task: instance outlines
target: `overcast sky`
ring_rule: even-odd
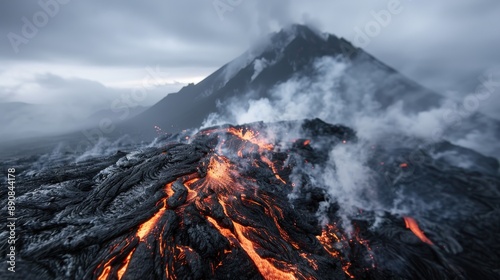
[[[409,0],[359,1],[317,1],[185,0],[181,1],[167,0],[136,1],[58,0],[23,1],[0,1],[1,38],[0,53],[0,102],[19,101],[41,103],[51,103],[74,98],[79,102],[86,103],[85,95],[91,91],[94,96],[104,95],[103,100],[111,100],[125,89],[140,86],[144,77],[155,77],[154,87],[143,103],[152,104],[168,93],[175,91],[188,82],[197,82],[246,50],[257,38],[291,23],[307,23],[315,25],[325,32],[336,34],[349,40],[423,85],[441,92],[457,91],[465,92],[471,89],[487,69],[500,65],[500,0],[413,1]],[[368,30],[380,11],[387,11],[392,16],[379,24],[379,30],[373,29],[365,41],[360,40],[358,30]],[[48,3],[44,9],[39,3]],[[89,104],[93,106],[96,101],[92,99]]]

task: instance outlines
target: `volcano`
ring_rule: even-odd
[[[500,146],[495,144],[500,138],[500,122],[471,109],[459,100],[449,100],[440,94],[422,86],[348,41],[331,34],[326,34],[307,26],[295,24],[268,36],[237,58],[228,63],[197,84],[190,84],[176,93],[171,93],[143,113],[117,126],[116,133],[134,135],[139,139],[148,141],[157,135],[155,127],[168,132],[179,132],[183,130],[227,123],[245,123],[259,121],[293,120],[318,117],[330,123],[341,123],[355,128],[354,115],[359,112],[365,117],[374,118],[399,110],[398,115],[386,116],[394,122],[402,115],[413,123],[420,122],[414,118],[431,119],[440,127],[422,128],[433,134],[434,141],[445,140],[461,144],[473,138],[485,138],[488,145],[477,145],[469,147],[500,159]],[[261,101],[268,105],[267,111],[274,111],[274,115],[259,108],[254,108],[254,117],[239,119],[252,105]],[[491,86],[487,86],[481,96],[487,96]],[[483,101],[483,97],[476,97],[477,103]],[[217,121],[210,123],[214,116]]]
[[[277,33],[273,34],[237,58],[222,67],[197,84],[191,84],[183,88],[179,92],[170,94],[146,111],[125,124],[121,129],[129,133],[133,131],[142,135],[155,136],[152,127],[156,125],[170,132],[177,132],[184,129],[200,127],[205,119],[212,113],[220,112],[224,109],[216,105],[220,101],[229,100],[233,98],[245,98],[244,93],[253,92],[252,99],[269,97],[273,87],[296,76],[313,78],[315,74],[312,68],[315,60],[326,57],[337,58],[351,62],[346,77],[359,81],[365,81],[377,86],[374,90],[374,97],[381,105],[381,110],[398,101],[403,101],[407,110],[418,111],[431,108],[439,103],[443,98],[439,95],[421,86],[407,78],[361,49],[354,46],[346,40],[330,34],[323,34],[304,25],[292,25]],[[346,86],[342,91],[346,94],[353,94]]]
[[[0,191],[5,214],[13,207],[7,203],[15,192],[15,221],[2,217],[4,224],[15,224],[15,229],[0,232],[3,241],[15,233],[14,243],[0,242],[0,248],[15,264],[7,263],[16,273],[3,269],[0,278],[39,279],[428,279],[500,279],[500,182],[498,156],[493,148],[489,157],[473,149],[457,145],[456,137],[500,132],[498,123],[478,113],[464,115],[440,132],[449,138],[427,141],[417,138],[430,129],[417,126],[417,133],[406,133],[401,127],[413,126],[418,118],[440,110],[444,97],[419,85],[345,40],[301,25],[293,25],[275,34],[203,80],[167,96],[151,108],[117,126],[116,132],[149,142],[118,141],[109,150],[101,140],[89,153],[55,150],[51,154],[18,156],[0,164],[16,181]],[[267,121],[242,122],[252,112]],[[210,123],[214,119],[227,124]]]

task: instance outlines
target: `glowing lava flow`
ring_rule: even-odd
[[[424,233],[419,227],[415,219],[408,217],[404,216],[406,217],[403,217],[405,222],[406,228],[409,228],[421,241],[426,243],[430,245],[433,245],[433,242],[429,239],[428,239]]]
[[[111,270],[111,268],[110,264],[111,260],[109,261],[105,264],[105,269],[104,267],[103,271],[97,279],[100,280],[104,280],[108,279],[109,274]]]
[[[178,218],[185,213],[195,213],[199,216],[198,224],[204,220],[227,239],[232,248],[239,248],[238,252],[244,252],[264,279],[316,279],[315,272],[325,265],[309,251],[301,252],[304,243],[296,235],[308,236],[304,231],[288,232],[285,226],[291,224],[284,212],[286,199],[276,200],[273,193],[261,187],[269,185],[290,185],[279,175],[277,166],[283,166],[283,158],[273,153],[274,147],[259,136],[259,132],[248,129],[231,127],[200,133],[205,136],[217,140],[200,160],[197,172],[178,178],[164,186],[164,196],[157,202],[157,206],[161,206],[151,217],[137,227],[131,238],[135,243],[139,242],[148,243],[146,247],[150,250],[158,249],[164,266],[163,276],[168,279],[176,277],[180,267],[190,267],[199,256],[197,250],[181,240],[177,240],[164,233],[161,225],[162,217],[174,211]],[[98,266],[99,280],[120,279],[127,273],[131,259],[139,256],[137,251],[128,244],[119,243],[121,250],[113,249],[112,257]],[[332,257],[339,260],[347,277],[353,278],[349,270],[351,264],[340,250],[349,246],[349,242],[338,231],[334,226],[329,226],[317,238],[327,253]],[[257,177],[241,177],[241,166],[250,166],[265,176],[260,182]],[[219,255],[209,262],[213,274],[217,268],[224,265],[224,259]],[[186,225],[183,219],[179,219],[176,229],[182,230],[192,225]],[[267,180],[271,170],[279,181]],[[217,254],[233,254],[226,247]],[[281,158],[273,163],[273,158]],[[309,145],[309,139],[304,144]],[[305,263],[307,268],[301,267]]]
[[[122,255],[124,250],[130,245],[130,243],[128,239],[126,239],[123,248],[116,253],[115,255],[102,265],[104,267],[101,274],[96,278],[99,280],[105,280],[110,278],[110,274],[112,269],[116,264],[115,263],[118,256]],[[124,261],[123,261],[119,264],[120,268],[117,272],[117,279],[121,279],[127,268],[130,262],[130,260],[135,250],[135,248],[133,248],[127,256]],[[118,248],[118,244],[117,244],[112,248],[112,252],[113,251]]]
[[[322,244],[324,249],[334,258],[341,259],[342,265],[342,269],[346,275],[350,278],[355,278],[349,271],[351,263],[343,260],[341,255],[337,247],[340,243],[345,248],[346,239],[342,236],[342,240],[337,236],[336,229],[334,225],[329,224],[322,230],[322,234],[319,236],[317,236],[318,241]]]
[[[261,160],[267,164],[272,170],[276,178],[284,184],[286,184],[286,181],[282,179],[278,173],[277,169],[272,161],[263,154],[266,151],[271,151],[275,148],[272,144],[268,143],[263,139],[259,136],[259,132],[247,129],[248,130],[243,130],[242,128],[238,129],[232,127],[228,128],[227,132],[239,138],[244,141],[247,141],[259,147],[259,152],[261,155]],[[241,158],[243,157],[243,153],[241,149],[237,150],[237,155]]]
[[[228,229],[220,227],[215,219],[211,217],[207,216],[207,220],[224,236],[230,241],[232,245],[239,244],[256,266],[262,276],[267,279],[296,279],[293,272],[282,271],[276,267],[267,259],[260,256],[255,249],[257,245],[248,238],[247,234],[250,229],[243,225],[231,219],[234,226],[234,233]],[[231,204],[231,198],[226,192],[236,193],[244,190],[246,188],[238,183],[232,176],[232,165],[228,158],[221,156],[215,155],[211,157],[206,179],[204,183],[209,183],[212,187],[219,186],[218,197],[218,201],[223,208],[225,215],[228,216],[227,204]],[[271,213],[279,230],[283,235],[283,231],[277,223],[277,218]],[[242,194],[242,198],[244,201],[246,196]]]
[[[164,214],[167,209],[167,205],[166,200],[168,198],[164,198],[160,201],[163,205],[155,214],[155,215],[140,225],[136,233],[136,237],[142,242],[146,242],[146,238],[154,228],[159,220]],[[121,268],[117,272],[117,279],[120,280],[125,273],[129,265],[131,259],[135,251],[134,247],[121,264]],[[104,264],[104,268],[101,274],[99,275],[98,280],[103,280],[110,279],[110,274],[112,267],[112,263],[116,256],[109,260]],[[171,188],[173,183],[170,183],[165,186],[165,190],[170,197],[173,192]],[[130,244],[128,244],[124,247],[126,247]]]
[[[257,145],[261,149],[270,151],[274,149],[273,145],[266,142],[266,141],[259,137],[259,133],[249,129],[245,130],[241,128],[238,129],[236,128],[231,127],[226,131],[233,135],[241,139],[252,143],[253,144]]]
[[[130,260],[135,250],[135,247],[129,254],[125,260],[125,263],[122,268],[119,269],[117,273],[117,278],[120,279],[122,278],[127,269],[130,262]]]
[[[209,222],[224,236],[229,240],[232,240],[233,246],[236,240],[242,248],[252,260],[257,267],[261,275],[267,279],[296,279],[293,273],[287,272],[282,271],[278,269],[270,262],[266,259],[261,257],[255,250],[253,242],[245,236],[246,228],[240,224],[233,222],[235,228],[236,234],[233,234],[229,229],[221,228],[213,218],[208,217]]]
[[[262,276],[268,279],[296,279],[292,273],[282,271],[278,269],[266,259],[261,257],[255,250],[253,242],[245,236],[246,228],[238,223],[233,223],[239,240],[242,247],[253,261],[256,265]]]
[[[141,225],[137,231],[136,235],[139,239],[140,241],[144,242],[146,237],[151,231],[157,223],[158,221],[163,215],[167,208],[166,204],[166,200],[164,198],[163,203],[163,207],[151,218],[147,221],[142,224]]]
[[[267,158],[268,157],[262,156],[261,159],[264,162],[271,168],[276,178],[282,182],[284,184],[286,184],[286,181],[281,178],[277,172],[277,170],[272,161]]]

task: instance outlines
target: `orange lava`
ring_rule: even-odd
[[[270,262],[266,259],[261,257],[255,250],[253,242],[245,236],[245,232],[247,231],[246,227],[233,221],[234,226],[236,234],[234,234],[228,229],[220,227],[214,219],[210,217],[207,217],[208,221],[224,236],[229,240],[237,240],[240,245],[247,254],[252,260],[256,266],[262,276],[266,279],[296,279],[293,273],[289,272],[282,271],[277,268]]]
[[[318,268],[319,268],[316,260],[312,259],[311,260],[310,254],[306,253],[302,252],[304,253],[300,253],[300,256],[309,263],[309,264],[314,270],[318,270]]]
[[[337,247],[341,244],[343,247],[348,246],[344,237],[339,238],[335,232],[338,231],[334,225],[328,224],[323,230],[321,235],[317,237],[318,241],[323,245],[323,247],[333,258],[340,259],[342,264],[342,269],[346,275],[350,278],[355,278],[349,270],[351,263],[344,259]]]
[[[172,196],[174,194],[174,190],[173,192],[172,187],[173,183],[169,183],[165,186],[165,190],[166,192],[168,197]]]
[[[245,235],[250,229],[238,223],[233,220],[234,232],[226,228],[221,227],[212,217],[206,216],[207,219],[233,246],[240,245],[254,263],[262,276],[267,279],[297,279],[292,272],[283,271],[277,268],[268,260],[260,256],[255,249],[255,244]],[[232,176],[232,163],[225,156],[214,155],[211,159],[208,167],[206,179],[203,184],[210,184],[212,188],[217,185],[220,189],[218,191],[219,202],[226,216],[228,216],[227,203],[230,203],[231,193],[237,192],[244,187],[236,182]],[[255,201],[249,200],[243,194],[242,199],[251,204],[259,204]],[[227,192],[222,192],[223,189]]]
[[[237,166],[231,161],[232,157],[223,156],[224,139],[216,150],[214,148],[207,167],[206,177],[202,178],[196,173],[179,178],[187,189],[188,192],[186,202],[197,203],[203,199],[205,203],[218,202],[221,206],[225,216],[231,220],[233,227],[229,229],[222,226],[212,217],[206,215],[206,220],[228,240],[232,247],[241,247],[256,266],[261,275],[266,279],[306,279],[298,267],[291,264],[287,264],[269,257],[261,257],[258,252],[261,245],[256,241],[252,241],[249,236],[261,229],[237,222],[228,214],[232,209],[233,203],[239,199],[244,203],[246,207],[263,210],[267,216],[272,218],[281,238],[297,250],[301,248],[280,225],[285,217],[283,210],[277,207],[272,198],[264,194],[260,195],[258,201],[248,197],[243,193],[253,187],[252,183],[248,184],[238,179]],[[148,236],[157,236],[160,247],[160,254],[164,257],[163,250],[172,246],[170,251],[173,255],[174,247],[169,242],[161,240],[162,234],[158,233],[158,223],[168,208],[167,199],[173,195],[172,183],[165,185],[166,196],[159,201],[161,208],[151,217],[139,226],[135,234],[134,241],[147,242]],[[226,132],[251,143],[249,150],[238,150],[237,155],[242,159],[244,153],[259,151],[261,161],[271,168],[275,177],[284,184],[288,184],[280,176],[274,162],[265,156],[275,148],[259,136],[259,132],[229,127]],[[327,225],[318,239],[327,253],[341,261],[343,270],[348,278],[355,278],[349,271],[351,264],[346,256],[342,256],[341,246],[349,246],[346,239],[334,225]],[[98,279],[103,280],[114,278],[121,279],[125,274],[135,250],[131,250],[121,264],[115,262],[116,254],[97,268],[104,268]],[[188,256],[194,252],[189,247],[176,244],[174,258],[176,264],[188,265]],[[300,253],[301,257],[306,261],[313,270],[319,270],[317,260],[311,258],[309,253]],[[408,227],[418,236],[414,228],[432,245],[432,241],[425,238],[413,219],[404,217]],[[165,268],[167,280],[175,276],[174,268],[170,261]],[[202,198],[197,195],[199,191],[209,187],[215,194]],[[119,266],[116,276],[111,274],[113,266]],[[212,264],[212,270],[220,266],[221,262]],[[312,141],[304,140],[303,145],[309,145]],[[225,250],[224,254],[229,254],[231,250]],[[256,159],[253,164],[260,163]],[[121,254],[128,251],[122,250]],[[206,131],[207,136],[211,132]],[[189,140],[189,136],[184,139]],[[252,181],[250,177],[247,181]],[[255,188],[259,187],[255,183]]]
[[[253,261],[256,265],[262,276],[268,279],[296,279],[292,273],[282,271],[273,266],[267,259],[263,258],[256,252],[252,241],[245,236],[246,228],[238,223],[233,223],[239,240],[242,247]]]
[[[286,181],[281,178],[277,172],[277,171],[276,167],[275,167],[273,162],[266,157],[262,155],[261,160],[264,162],[271,168],[276,178],[282,182],[284,184],[286,184]]]
[[[433,245],[433,242],[429,239],[428,239],[424,233],[419,227],[415,219],[408,217],[404,216],[406,217],[403,217],[405,222],[406,228],[409,228],[421,241],[430,245]]]
[[[110,267],[109,262],[111,262],[111,259],[106,265],[102,273],[101,274],[98,278],[98,280],[104,280],[108,279],[109,274],[111,270],[111,265]]]
[[[127,269],[130,262],[130,260],[135,250],[135,247],[129,254],[125,260],[125,264],[118,270],[117,275],[118,279],[120,280],[123,276]]]
[[[207,170],[207,174],[206,179],[204,183],[209,183],[215,185],[213,186],[218,186],[224,189],[231,186],[232,180],[230,175],[232,171],[231,166],[229,159],[223,156],[213,155],[210,160]]]
[[[251,130],[245,130],[245,132],[242,128],[238,129],[231,127],[227,129],[227,131],[232,134],[243,140],[245,140],[259,146],[260,149],[269,150],[273,150],[274,146],[272,144],[266,143],[263,139],[259,138],[259,133]]]
[[[333,225],[327,225],[327,227],[322,230],[322,234],[320,236],[316,236],[319,241],[323,246],[323,247],[332,257],[337,258],[339,257],[339,253],[335,247],[334,248],[335,243],[341,242],[340,241],[340,240],[333,231],[336,229]]]
[[[136,234],[136,235],[140,240],[144,242],[146,237],[151,231],[157,223],[158,221],[163,215],[166,210],[167,206],[166,205],[166,201],[164,198],[163,203],[163,207],[152,217],[148,220],[142,224],[140,226]]]

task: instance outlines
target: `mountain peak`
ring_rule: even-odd
[[[295,39],[300,38],[307,41],[315,42],[322,41],[326,41],[330,35],[321,32],[311,27],[305,25],[297,24],[293,24],[288,26],[287,26],[282,29],[278,32],[271,34],[270,39],[271,45],[276,46],[283,47],[287,45]]]
[[[321,32],[307,25],[294,24],[286,27],[278,32],[271,34],[237,58],[223,66],[198,84],[183,88],[180,92],[169,95],[148,110],[132,120],[130,126],[137,127],[142,133],[144,127],[153,124],[167,129],[171,132],[176,132],[188,128],[198,127],[206,120],[209,115],[226,110],[217,104],[238,98],[246,98],[245,93],[252,93],[255,99],[263,98],[272,99],[272,93],[276,86],[297,78],[310,79],[315,76],[322,77],[323,70],[315,71],[318,61],[323,61],[328,64],[324,67],[334,67],[337,62],[346,64],[346,74],[339,78],[338,84],[342,86],[338,94],[350,95],[349,90],[344,84],[356,79],[366,84],[377,84],[377,90],[369,89],[377,103],[386,107],[397,100],[406,99],[410,100],[413,107],[421,100],[426,100],[422,106],[435,103],[435,94],[424,89],[406,79],[393,70],[342,38]],[[394,77],[386,81],[380,77]],[[416,92],[420,94],[411,94]]]
[[[320,38],[327,39],[329,35],[318,30],[316,28],[305,25],[299,24],[293,24],[283,28],[280,32],[284,32],[290,35],[297,37],[301,37],[305,39],[310,38]]]

